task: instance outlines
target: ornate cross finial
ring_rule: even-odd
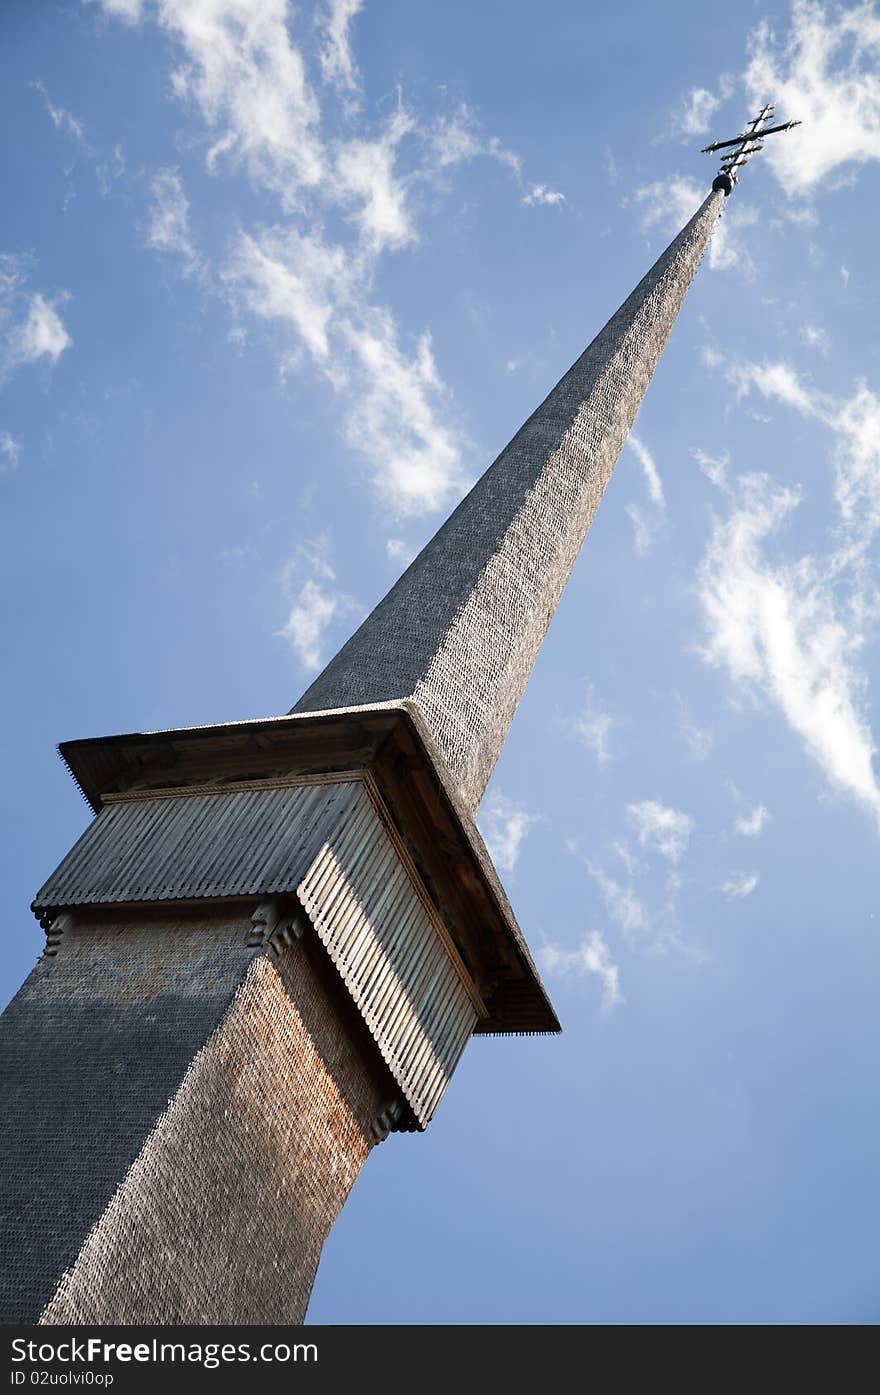
[[[794,120],[774,126],[761,125],[771,119],[774,109],[773,104],[766,104],[756,118],[747,123],[744,132],[729,140],[714,142],[703,149],[702,154],[730,148],[729,153],[722,157],[720,171],[713,183],[713,190],[721,190],[728,196],[737,181],[736,171],[747,163],[749,157],[762,149],[763,138],[774,133],[786,131],[802,123]]]

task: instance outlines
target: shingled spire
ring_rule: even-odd
[[[292,709],[296,713],[408,699],[419,707],[467,807],[473,812],[480,802],[547,629],[724,202],[723,190],[711,191],[702,206],[384,598]]]
[[[96,815],[32,902],[47,937],[45,953],[0,1020],[2,1119],[9,1135],[0,1166],[0,1320],[48,1324],[301,1322],[324,1241],[370,1150],[391,1131],[427,1128],[471,1034],[558,1032],[556,1018],[473,819],[552,615],[720,211],[770,114],[767,109],[740,134],[703,206],[289,715],[252,721],[69,742],[59,749]]]

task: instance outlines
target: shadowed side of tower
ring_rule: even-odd
[[[381,1063],[350,1004],[339,1001],[325,968],[307,945],[283,944],[275,954],[247,947],[249,918],[218,908],[126,914],[120,910],[82,914],[65,929],[63,951],[42,961],[3,1017],[4,1125],[13,1133],[15,1167],[4,1191],[5,1320],[59,1323],[209,1323],[302,1321],[324,1240],[377,1137],[376,1122],[388,1094]]]
[[[559,1025],[473,819],[550,620],[717,218],[724,194],[718,189],[707,201],[394,587],[288,716],[65,743],[60,750],[96,816],[36,896],[33,907],[48,935],[45,954],[0,1021],[0,1112],[10,1136],[0,1174],[0,1317],[47,1322],[265,1323],[301,1321],[324,1241],[370,1149],[391,1131],[426,1128],[471,1034],[556,1032]]]

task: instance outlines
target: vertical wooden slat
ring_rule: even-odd
[[[352,798],[358,808],[345,827],[332,832],[296,890],[420,1125],[425,1126],[433,1114],[477,1018],[475,1006],[416,887],[365,791],[360,788]]]

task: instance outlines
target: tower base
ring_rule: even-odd
[[[320,949],[309,936],[254,950],[250,915],[203,909],[80,914],[65,930],[56,956],[42,959],[0,1021],[7,1082],[1,1109],[17,1150],[3,1188],[3,1249],[8,1251],[0,1308],[4,1321],[68,1324],[289,1324],[303,1321],[323,1244],[371,1148],[384,1134],[390,1082],[378,1052]]]
[[[14,1141],[0,1172],[0,1320],[60,1323],[294,1323],[302,1321],[324,1241],[369,1151],[390,1130],[426,1128],[472,1033],[553,1031],[559,1028],[479,835],[457,797],[415,709],[392,705],[71,743],[61,750],[97,816],[38,893],[32,906],[48,933],[45,955],[0,1021],[4,1065],[0,1109]]]

